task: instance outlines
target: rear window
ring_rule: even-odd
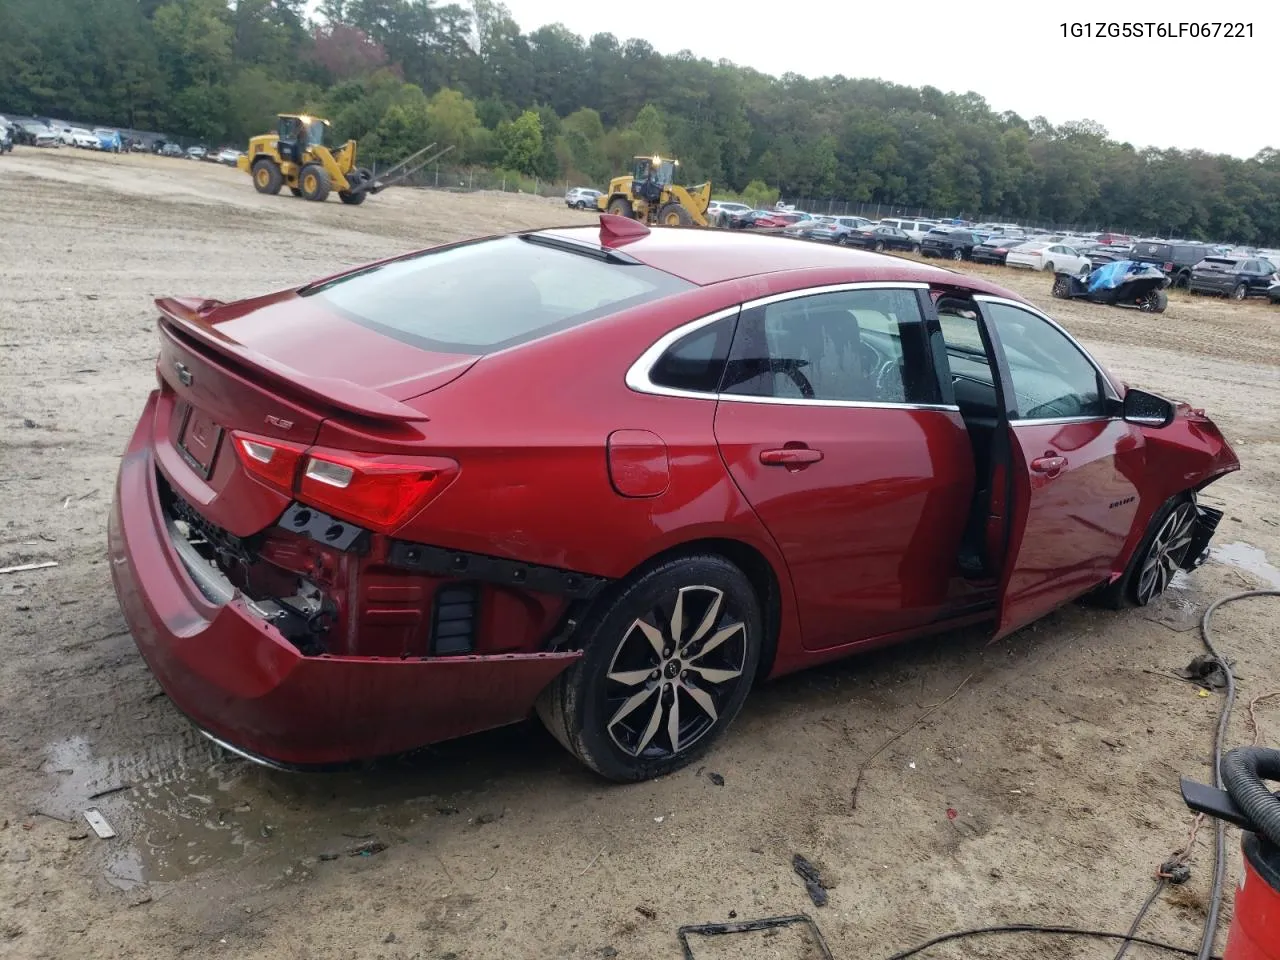
[[[1165,258],[1171,255],[1171,250],[1169,246],[1165,244],[1149,243],[1138,243],[1133,248],[1133,253],[1137,256]]]
[[[1207,269],[1218,270],[1233,270],[1237,269],[1239,265],[1239,261],[1230,258],[1212,257],[1207,257],[1201,261],[1197,266]]]
[[[695,287],[691,283],[645,265],[613,263],[511,235],[421,253],[370,268],[303,291],[304,296],[317,296],[353,322],[416,346],[440,352],[482,355],[534,340],[628,308]]]

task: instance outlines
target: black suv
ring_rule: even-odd
[[[957,261],[970,258],[973,250],[978,241],[970,231],[956,229],[936,228],[930,230],[921,241],[920,252],[926,256],[943,257]]]
[[[1267,296],[1268,289],[1275,278],[1276,266],[1266,259],[1231,256],[1207,256],[1192,269],[1189,284],[1189,292],[1222,294],[1236,300],[1242,300],[1249,296]]]
[[[1193,266],[1214,252],[1208,245],[1195,243],[1174,243],[1159,241],[1142,241],[1134,244],[1130,252],[1129,258],[1134,261],[1153,264],[1160,267],[1170,278],[1172,287],[1188,287]]]

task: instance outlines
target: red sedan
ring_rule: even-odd
[[[1199,565],[1220,514],[1196,502],[1197,491],[1239,464],[1205,413],[1125,386],[1035,306],[982,280],[885,256],[754,235],[653,228],[604,216],[600,227],[546,230],[445,245],[246,302],[160,299],[158,382],[122,460],[108,538],[116,591],[141,653],[174,703],[213,739],[248,757],[283,766],[322,765],[392,753],[539,715],[566,747],[604,777],[632,781],[668,772],[703,754],[739,711],[754,681],[899,640],[988,620],[1003,635],[1088,592],[1117,605],[1150,603],[1178,570]]]

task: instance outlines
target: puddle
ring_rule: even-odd
[[[481,736],[488,741],[351,773],[294,774],[271,771],[231,756],[193,732],[163,742],[147,754],[125,757],[99,756],[86,737],[74,737],[49,744],[42,770],[48,786],[32,805],[35,811],[70,823],[69,832],[86,834],[94,864],[105,883],[126,892],[145,885],[157,896],[158,888],[219,866],[251,864],[285,872],[302,860],[328,860],[351,854],[372,843],[405,842],[406,833],[432,820],[454,829],[498,819],[504,811],[486,806],[488,788],[500,781],[509,784],[523,771],[547,770],[545,750],[532,748],[527,735],[497,732]],[[89,808],[97,808],[118,834],[104,841],[94,836],[82,814]],[[485,761],[473,760],[477,749]]]
[[[1233,566],[1245,571],[1264,581],[1273,588],[1280,589],[1280,570],[1269,562],[1264,551],[1243,542],[1234,542],[1220,546],[1212,547],[1210,557],[1219,562]]]

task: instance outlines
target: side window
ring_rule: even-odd
[[[733,343],[722,394],[791,400],[852,401],[875,403],[937,403],[937,389],[926,355],[919,304],[914,289],[865,289],[798,297],[743,311]]]
[[[718,320],[681,338],[663,354],[650,370],[649,379],[654,385],[692,392],[714,394],[718,391],[736,322],[736,316]]]
[[[1106,408],[1101,377],[1094,365],[1068,337],[1045,320],[1025,310],[1005,304],[983,303],[981,308],[991,319],[1004,352],[1015,396],[1016,419],[1023,420],[1105,416]]]

